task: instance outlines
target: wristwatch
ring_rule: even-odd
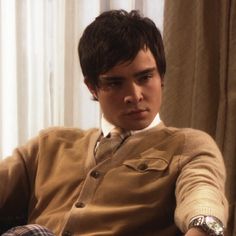
[[[200,215],[191,219],[189,226],[189,229],[193,227],[197,227],[200,228],[210,236],[224,236],[224,227],[222,222],[217,218],[213,216],[210,216]]]

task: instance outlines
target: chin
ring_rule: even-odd
[[[147,128],[149,125],[149,123],[145,123],[147,124],[137,124],[135,125],[133,124],[126,127],[124,128],[127,130],[133,130],[133,131],[137,130],[141,130]]]

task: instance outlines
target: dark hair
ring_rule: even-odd
[[[96,18],[85,30],[79,42],[78,50],[82,72],[86,80],[91,84],[96,87],[98,86],[98,76],[101,74],[106,72],[119,63],[133,60],[141,48],[149,48],[155,59],[161,78],[163,78],[165,73],[166,66],[164,50],[162,38],[160,33],[153,21],[146,17],[141,16],[138,11],[134,10],[129,13],[124,10],[112,10],[103,13]]]

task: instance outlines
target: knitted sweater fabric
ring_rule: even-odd
[[[11,157],[6,158],[0,162],[0,228],[25,219],[27,223],[35,223],[47,227],[57,235],[103,236],[108,235],[119,235],[172,236],[181,235],[186,231],[191,218],[197,215],[214,215],[226,224],[228,215],[228,204],[224,194],[224,189],[226,174],[222,155],[211,137],[202,131],[190,129],[180,129],[167,127],[162,122],[160,125],[129,137],[115,153],[107,157],[101,163],[96,163],[94,156],[94,149],[101,132],[98,128],[85,131],[79,129],[56,127],[41,131],[39,135],[15,150]]]

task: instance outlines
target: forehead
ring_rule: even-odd
[[[146,70],[149,68],[157,68],[156,62],[154,57],[150,50],[148,48],[146,49],[142,49],[138,52],[136,56],[132,61],[128,61],[120,63],[119,63],[106,72],[100,75],[99,77],[104,77],[108,76],[117,75],[117,76],[124,73],[125,75],[134,74],[144,70]]]

